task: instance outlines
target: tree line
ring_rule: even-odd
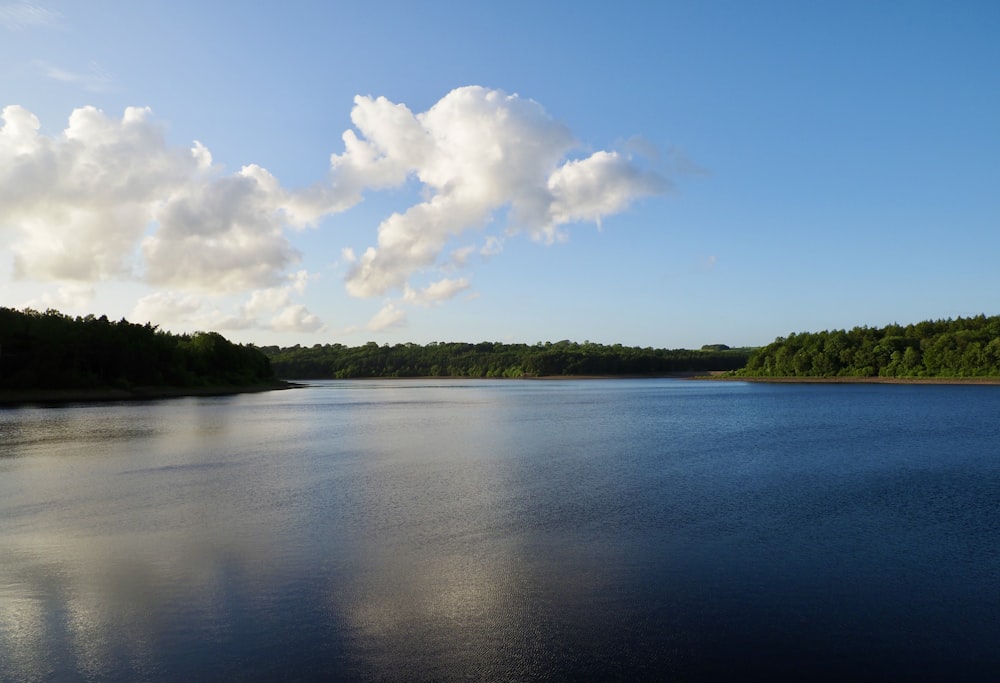
[[[793,334],[777,338],[773,343],[756,351],[737,375],[756,377],[834,377],[838,376],[915,378],[926,377],[969,377],[1000,376],[1000,316],[980,316],[921,322],[904,326],[893,324],[882,327],[856,327],[852,329]]]
[[[791,334],[759,349],[733,348],[717,343],[695,350],[646,348],[567,341],[528,344],[439,342],[349,346],[338,344],[288,347],[237,345],[215,332],[174,335],[151,325],[109,320],[106,316],[69,317],[51,309],[44,312],[0,308],[0,388],[15,389],[248,386],[283,379],[394,377],[450,377],[507,378],[553,376],[646,376],[685,372],[730,371],[733,375],[751,377],[1000,377],[1000,316],[978,316],[917,323]]]
[[[424,345],[409,343],[382,346],[374,342],[352,347],[339,344],[287,347],[267,346],[260,348],[270,359],[276,375],[284,379],[325,379],[392,377],[448,377],[509,378],[551,376],[569,376],[654,375],[681,372],[700,372],[734,370],[744,366],[750,354],[750,349],[731,349],[724,345],[711,345],[699,350],[672,350],[565,341],[533,344],[434,342]]]
[[[179,335],[162,331],[150,324],[141,325],[122,320],[114,322],[103,316],[71,317],[50,309],[44,312],[0,308],[0,389],[126,388],[137,386],[187,387],[246,386],[274,381],[274,374],[267,356],[254,346],[236,345],[214,331]]]

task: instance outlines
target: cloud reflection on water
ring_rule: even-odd
[[[365,674],[401,671],[407,661],[443,676],[476,676],[516,661],[524,673],[536,671],[560,627],[551,614],[551,593],[571,593],[570,602],[582,604],[613,582],[593,566],[560,586],[532,532],[537,521],[522,517],[525,475],[517,456],[521,435],[493,399],[469,389],[453,407],[441,406],[442,394],[431,391],[414,402],[414,392],[373,385],[365,390],[378,405],[353,395],[338,405],[285,408],[289,394],[253,399],[195,399],[136,405],[82,406],[20,414],[29,438],[3,444],[11,478],[3,480],[0,529],[5,548],[0,566],[0,648],[9,654],[3,670],[27,681],[74,673],[92,677],[164,678],[179,670],[176,658],[186,651],[216,651],[219,662],[192,659],[191,670],[230,675],[262,666],[294,668],[289,662],[262,663],[263,653],[281,647],[329,655],[297,667],[328,666]]]

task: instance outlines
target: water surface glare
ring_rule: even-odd
[[[542,381],[341,381],[281,392],[134,403],[0,409],[0,681],[122,680],[549,680],[596,679],[997,680],[1000,668],[1000,386],[769,385],[645,379]]]

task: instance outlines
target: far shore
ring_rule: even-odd
[[[122,388],[0,390],[0,407],[13,407],[31,405],[55,405],[77,403],[143,401],[187,397],[235,395],[305,387],[310,380],[277,380],[270,383],[240,386],[175,387],[161,386]],[[1000,385],[1000,377],[952,377],[916,378],[836,376],[830,377],[747,377],[730,375],[724,371],[666,373],[647,375],[628,374],[618,375],[562,375],[526,376],[519,378],[488,378],[497,380],[516,379],[532,381],[624,379],[673,379],[774,384],[899,384],[922,385]],[[481,378],[428,376],[395,378],[354,378],[362,380],[372,379],[413,380],[464,380]]]
[[[1000,385],[1000,376],[986,377],[938,377],[916,378],[836,376],[828,377],[754,377],[734,376],[725,371],[685,371],[681,372],[649,374],[584,375],[547,375],[535,376],[482,378],[457,376],[370,377],[361,377],[335,381],[391,380],[398,381],[455,380],[485,379],[501,381],[510,379],[532,381],[626,379],[677,379],[707,381],[750,382],[754,383],[825,384],[906,384],[949,385]],[[307,382],[311,380],[302,379],[297,381]]]
[[[124,388],[50,389],[26,389],[22,390],[0,389],[0,407],[8,407],[37,404],[49,405],[88,402],[104,402],[137,401],[202,396],[221,396],[289,389],[304,386],[293,382],[277,380],[266,384],[243,385],[234,386],[224,385],[193,387],[157,386]]]
[[[914,378],[902,377],[864,377],[842,376],[820,377],[750,377],[722,375],[708,377],[704,376],[696,378],[723,381],[765,383],[824,384],[915,384],[938,385],[1000,385],[1000,377],[918,377]]]
[[[594,374],[582,375],[524,375],[517,377],[478,377],[455,375],[423,375],[396,377],[382,376],[339,378],[299,378],[293,381],[303,382],[316,381],[358,381],[379,380],[406,381],[449,380],[465,381],[470,380],[492,380],[501,381],[514,380],[537,381],[570,380],[632,379],[663,379],[667,378],[678,379],[708,379],[725,371],[686,371],[682,372],[648,374],[627,374],[605,375]]]

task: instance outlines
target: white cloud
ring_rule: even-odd
[[[290,294],[287,288],[268,288],[252,292],[250,297],[247,302],[243,305],[243,309],[248,316],[254,317],[268,313],[272,313],[291,304],[291,299]]]
[[[270,329],[287,332],[314,332],[322,328],[323,323],[317,316],[309,312],[305,306],[299,304],[286,307],[277,315],[270,320]]]
[[[385,304],[381,310],[371,319],[367,325],[367,330],[375,332],[379,332],[402,327],[406,325],[406,312],[390,302]]]
[[[288,276],[283,286],[254,290],[243,303],[235,306],[230,305],[233,311],[228,313],[210,301],[216,297],[166,291],[158,292],[141,298],[132,313],[133,319],[143,322],[152,322],[166,328],[182,331],[189,331],[210,329],[225,330],[259,329],[287,332],[314,332],[323,328],[323,322],[304,305],[293,302],[293,294],[303,294],[310,278],[307,271],[299,271]],[[262,322],[261,318],[268,318],[267,322]]]
[[[14,255],[14,275],[23,279],[89,282],[111,279],[141,279],[158,286],[214,292],[235,292],[276,285],[299,256],[282,231],[287,227],[304,227],[318,218],[313,193],[288,193],[268,171],[252,164],[227,177],[213,165],[210,152],[198,141],[189,148],[168,146],[162,127],[152,121],[149,109],[127,108],[121,119],[113,119],[94,107],[76,108],[61,136],[42,136],[38,119],[21,106],[4,107],[0,132],[0,229],[12,230],[14,238],[7,240]]]
[[[288,284],[284,286],[254,291],[241,309],[245,318],[255,320],[261,315],[274,314],[269,323],[263,326],[267,329],[288,332],[315,332],[323,327],[323,322],[303,305],[292,303],[292,294],[304,294],[310,278],[308,271],[301,270],[287,277]]]
[[[423,306],[427,306],[445,301],[470,288],[470,284],[466,278],[452,279],[445,278],[429,285],[419,290],[415,290],[407,286],[404,291],[403,300],[407,303]]]
[[[311,275],[306,270],[301,270],[288,277],[289,281],[289,289],[299,294],[303,294],[311,279],[320,277]]]
[[[577,221],[599,221],[602,217],[619,212],[640,196],[665,192],[668,186],[664,179],[611,152],[598,152],[582,160],[566,161],[566,155],[577,145],[567,128],[550,117],[538,103],[499,91],[473,86],[453,90],[425,113],[414,115],[406,108],[383,99],[356,98],[353,119],[365,139],[345,133],[345,153],[333,158],[333,182],[341,182],[344,169],[368,175],[379,187],[402,183],[410,175],[422,182],[428,199],[384,220],[378,229],[377,246],[367,248],[353,264],[347,278],[347,290],[359,298],[380,295],[394,289],[405,289],[412,274],[435,266],[450,239],[466,231],[484,227],[505,207],[513,230],[522,229],[549,242],[561,236],[560,226]]]
[[[0,3],[0,26],[11,31],[17,31],[39,27],[57,27],[61,25],[63,17],[61,13],[47,9],[35,3],[28,2]]]
[[[243,330],[262,327],[255,319],[241,311],[227,313],[209,300],[195,294],[166,291],[159,291],[141,298],[137,303],[128,317],[130,321],[143,324],[148,322],[177,333],[189,333],[197,331],[218,331]]]
[[[326,216],[352,207],[369,192],[419,184],[423,200],[382,220],[373,245],[362,251],[342,249],[340,262],[347,267],[346,288],[350,294],[367,298],[402,291],[404,303],[425,305],[446,300],[469,288],[467,277],[445,278],[419,290],[410,281],[425,270],[450,272],[468,267],[478,241],[480,257],[499,255],[506,239],[522,231],[546,243],[566,237],[565,226],[579,221],[597,222],[628,207],[637,198],[666,191],[667,181],[614,151],[599,151],[580,159],[569,156],[579,146],[566,126],[552,119],[536,101],[472,85],[451,91],[423,114],[381,97],[356,96],[342,153],[331,155],[329,176],[302,190],[288,190],[265,169],[252,163],[226,175],[203,144],[172,146],[148,108],[129,107],[118,119],[90,106],[74,110],[61,134],[45,135],[36,116],[20,105],[5,106],[0,117],[0,241],[12,254],[14,277],[86,286],[105,280],[139,281],[167,290],[138,301],[136,312],[154,322],[302,330],[320,329],[322,323],[292,297],[303,292],[309,276],[302,271],[289,280],[289,270],[301,259],[288,234],[317,224]],[[0,5],[0,20],[8,28],[50,23],[59,17],[29,3]],[[405,313],[390,302],[368,323],[371,330],[405,325]],[[245,297],[229,314],[203,301],[227,295]],[[51,77],[85,84],[85,75],[45,65]],[[469,230],[484,233],[474,239],[462,238]]]
[[[129,320],[142,324],[150,323],[179,331],[193,331],[199,329],[216,329],[214,324],[225,318],[220,312],[210,310],[200,298],[194,295],[162,291],[145,296],[138,301],[129,316]]]
[[[135,265],[130,259],[136,243],[148,224],[154,206],[201,172],[192,150],[166,147],[161,128],[148,120],[149,109],[127,108],[121,120],[111,119],[92,106],[75,110],[61,136],[50,137],[39,134],[39,119],[21,106],[6,106],[2,111],[3,125],[0,129],[0,229],[14,227],[14,239],[8,241],[14,253],[16,276],[40,280],[92,281],[133,276]]]
[[[450,263],[458,267],[462,267],[466,266],[470,258],[476,251],[475,247],[471,246],[465,246],[456,249],[451,252],[449,260]]]
[[[601,217],[619,212],[628,206],[636,197],[664,192],[667,188],[666,182],[661,177],[638,168],[627,159],[616,153],[600,151],[585,159],[568,162],[552,173],[548,181],[548,188],[553,199],[549,207],[548,221],[534,232],[549,241],[558,236],[558,226],[577,221],[592,221],[600,223]]]
[[[285,194],[271,175],[259,167],[243,167],[240,173],[181,189],[154,213],[160,229],[142,241],[142,252],[147,264],[147,278],[152,284],[205,290],[237,292],[277,284],[289,266],[300,258],[282,231],[289,219],[283,208]]]
[[[42,311],[50,309],[55,309],[65,313],[83,313],[83,308],[93,300],[96,294],[94,288],[88,285],[76,283],[72,283],[57,288],[54,293],[44,293],[38,298],[25,302],[24,307]]]

